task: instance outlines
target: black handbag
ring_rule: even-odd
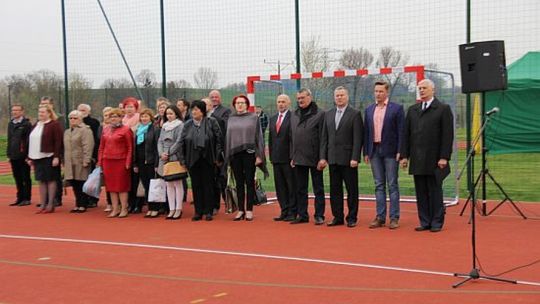
[[[231,170],[230,168],[226,171],[228,172],[227,177],[227,184],[225,188],[225,213],[229,214],[232,213],[236,212],[238,209],[238,199],[236,189],[236,184],[233,175],[231,174]]]
[[[267,196],[263,187],[262,186],[261,180],[258,178],[257,177],[255,181],[255,185],[256,205],[258,206],[267,203]]]

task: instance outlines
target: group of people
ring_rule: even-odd
[[[414,230],[438,232],[443,228],[445,211],[442,192],[442,182],[449,169],[453,138],[453,116],[450,107],[437,99],[433,82],[427,78],[418,83],[420,102],[409,107],[406,116],[402,105],[389,101],[389,84],[381,80],[374,84],[375,102],[367,107],[363,113],[349,105],[349,90],[341,86],[334,89],[334,107],[326,111],[318,107],[309,89],[301,89],[296,93],[297,108],[292,110],[290,96],[283,94],[276,97],[276,114],[268,118],[250,111],[252,105],[246,95],[233,97],[230,107],[222,105],[221,94],[216,90],[211,91],[208,97],[190,102],[180,98],[174,105],[162,97],[156,101],[156,114],[132,96],[124,99],[119,108],[104,108],[102,124],[90,115],[90,105],[82,104],[68,115],[69,126],[65,131],[49,97],[42,98],[36,123],[32,125],[25,116],[22,105],[13,105],[8,135],[8,153],[17,187],[17,199],[12,205],[22,206],[30,204],[31,194],[30,165],[34,168],[40,189],[40,213],[51,213],[58,204],[57,196],[62,184],[60,168],[63,164],[63,179],[72,186],[77,203],[72,212],[81,214],[98,202],[83,192],[83,183],[95,167],[101,168],[107,195],[107,217],[126,217],[130,213],[140,213],[146,202],[149,207],[145,217],[153,218],[166,211],[168,219],[180,219],[187,196],[188,183],[185,178],[166,181],[166,203],[148,202],[150,180],[163,177],[170,162],[177,162],[188,170],[195,212],[192,221],[211,220],[218,214],[229,180],[234,178],[239,209],[232,220],[254,220],[253,207],[256,202],[255,176],[258,167],[267,176],[264,129],[268,131],[268,154],[273,170],[276,193],[281,212],[274,220],[300,224],[309,222],[308,205],[308,184],[310,175],[315,198],[313,220],[316,225],[356,227],[358,219],[358,168],[362,160],[371,167],[375,183],[376,214],[369,228],[385,227],[388,218],[390,230],[399,228],[400,200],[398,177],[399,166],[408,167],[414,179],[420,225]],[[328,166],[330,179],[330,200],[332,219],[326,222],[323,172]],[[347,215],[344,210],[344,187],[347,192]],[[387,209],[387,188],[390,203]]]

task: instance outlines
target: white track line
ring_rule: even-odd
[[[61,238],[13,235],[8,235],[0,234],[0,238],[25,240],[46,241],[85,244],[117,246],[137,248],[154,249],[178,251],[212,254],[237,256],[258,258],[280,260],[306,262],[333,265],[348,266],[375,269],[396,271],[434,275],[455,277],[454,273],[409,268],[350,262],[336,261],[321,259],[306,258],[263,254],[229,251],[170,246],[144,244],[138,243],[133,243],[91,240]],[[515,283],[536,286],[540,286],[540,282],[518,281]]]

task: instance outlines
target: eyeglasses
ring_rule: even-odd
[[[242,105],[248,104],[246,102],[238,101],[234,104],[240,105],[238,104],[244,104]]]

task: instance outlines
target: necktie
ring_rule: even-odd
[[[282,118],[283,114],[280,113],[276,124],[276,130],[278,134],[282,123]]]
[[[423,102],[422,106],[422,110],[425,111],[427,108],[427,102]]]
[[[342,113],[343,111],[339,109],[338,108],[337,113],[335,119],[336,130],[338,129],[340,121],[342,117]]]

